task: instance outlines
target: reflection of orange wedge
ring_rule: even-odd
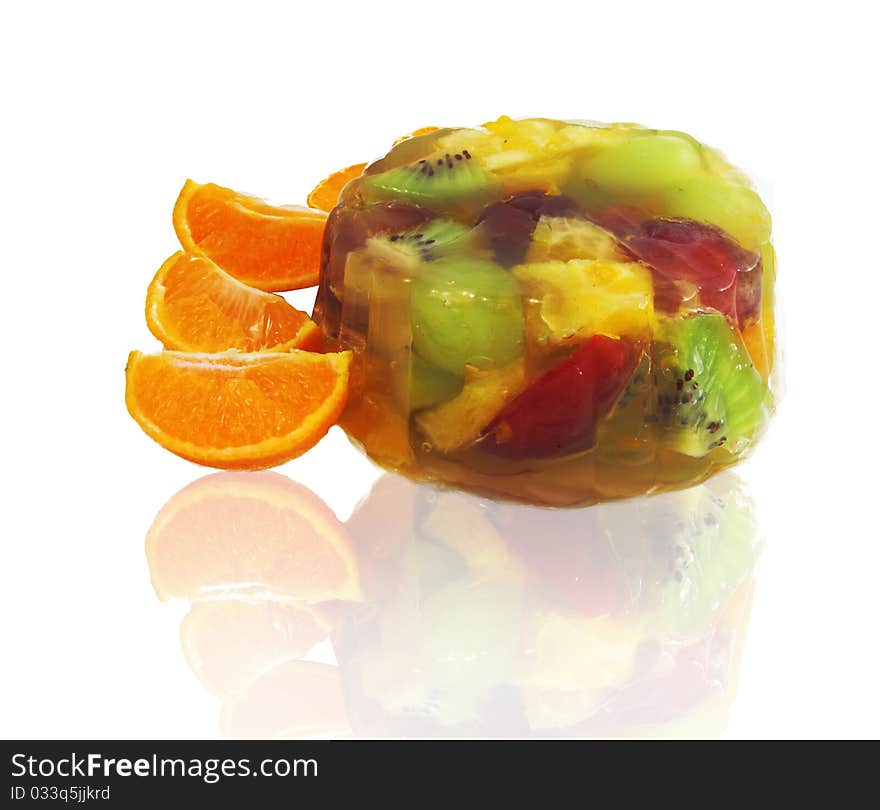
[[[181,624],[181,642],[188,662],[193,671],[207,689],[222,697],[236,692],[265,670],[284,659],[303,657],[310,648],[327,637],[331,629],[331,621],[320,609],[301,602],[265,600],[249,601],[237,599],[203,601],[195,603]]]
[[[308,661],[288,660],[265,672],[234,698],[224,704],[221,716],[221,733],[227,737],[262,738],[306,738],[347,736],[351,734],[338,667]]]
[[[348,533],[330,509],[308,489],[275,472],[254,473],[219,473],[202,478],[180,491],[161,509],[147,535],[146,550],[153,584],[159,598],[181,597],[196,600],[231,591],[241,595],[270,594],[278,597],[315,602],[337,599],[358,600],[360,596],[359,578]]]

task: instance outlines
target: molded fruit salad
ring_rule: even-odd
[[[690,485],[737,461],[755,445],[773,408],[775,262],[768,211],[745,177],[717,152],[682,133],[622,125],[501,118],[478,129],[441,129],[402,142],[346,185],[327,225],[315,317],[332,348],[355,350],[351,392],[342,426],[378,463],[411,475],[539,503],[573,505]]]

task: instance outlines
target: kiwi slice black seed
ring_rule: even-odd
[[[473,204],[487,201],[497,193],[498,184],[494,176],[481,167],[469,150],[453,153],[437,153],[403,166],[363,178],[363,192],[367,200],[404,199],[424,205],[430,208],[447,205]]]
[[[739,337],[721,314],[700,314],[682,319],[666,319],[661,322],[656,339],[655,375],[657,390],[657,411],[660,441],[670,449],[688,456],[701,457],[718,447],[726,447],[735,453],[752,439],[766,420],[769,397],[767,386],[754,367]]]
[[[446,256],[472,252],[477,249],[477,240],[471,229],[453,220],[435,219],[426,223],[402,232],[374,236],[368,239],[365,246],[356,252],[359,262],[372,269],[381,267],[398,271],[410,276],[420,275],[426,263]]]
[[[471,231],[467,226],[453,220],[436,219],[420,227],[398,234],[393,234],[387,237],[388,242],[394,245],[396,249],[414,251],[422,261],[430,261],[455,252],[466,251],[472,246],[471,240],[466,241]]]

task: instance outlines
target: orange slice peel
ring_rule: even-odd
[[[344,187],[349,181],[361,175],[366,167],[367,163],[358,163],[335,172],[320,182],[308,196],[307,201],[308,206],[314,209],[329,212],[337,203]]]

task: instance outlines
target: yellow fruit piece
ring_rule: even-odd
[[[620,139],[621,135],[619,131],[611,127],[567,123],[545,119],[533,119],[513,120],[505,115],[495,121],[484,124],[484,128],[499,138],[512,149],[524,149],[534,157],[553,156],[570,153],[576,150],[601,148]]]
[[[771,242],[767,241],[761,245],[761,252],[763,267],[762,305],[761,323],[764,334],[764,343],[766,348],[768,377],[773,374],[778,358],[778,350],[776,342],[775,303],[776,268],[776,252]]]
[[[405,467],[412,463],[414,456],[409,440],[409,432],[407,420],[396,407],[390,396],[374,391],[369,391],[353,400],[352,405],[345,411],[339,423],[350,436],[356,436],[366,453],[392,468]]]
[[[549,329],[548,340],[554,343],[585,338],[598,333],[616,337],[646,337],[649,333],[653,310],[653,287],[649,270],[639,263],[583,259],[518,265],[512,271],[538,305],[541,319]]]
[[[770,374],[770,361],[766,345],[764,328],[759,320],[747,326],[741,333],[742,340],[756,369],[766,383]]]
[[[505,405],[521,393],[527,387],[524,363],[521,358],[504,367],[483,373],[466,382],[461,392],[454,398],[436,408],[418,414],[414,419],[434,450],[446,453],[462,448],[479,438],[480,432]]]
[[[602,228],[588,221],[563,217],[544,217],[538,223],[533,233],[531,243],[525,258],[527,264],[552,261],[567,261],[575,259],[597,259],[624,262],[629,258],[614,235]]]
[[[514,120],[504,115],[496,121],[486,123],[482,129],[458,129],[438,141],[438,149],[453,152],[468,149],[483,167],[499,177],[503,192],[508,193],[538,189],[556,193],[570,173],[575,155],[598,149],[622,136],[613,128],[578,125],[541,119]]]

